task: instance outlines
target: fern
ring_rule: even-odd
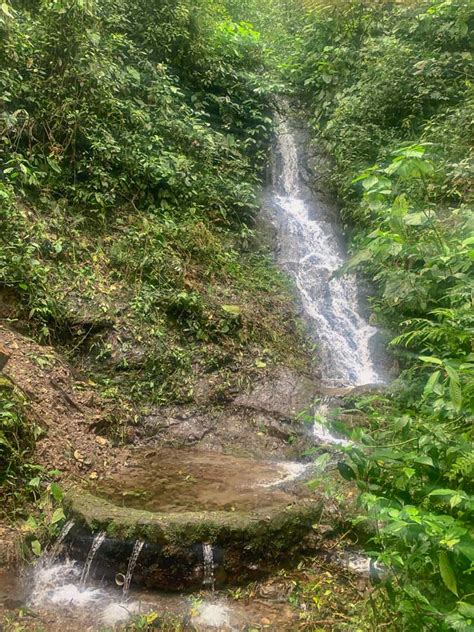
[[[451,466],[447,473],[447,478],[452,482],[462,485],[466,488],[474,484],[474,445],[471,450],[467,451],[459,456]]]

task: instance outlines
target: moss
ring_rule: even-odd
[[[258,510],[250,513],[242,512],[206,512],[156,513],[120,507],[90,494],[74,492],[67,499],[70,511],[80,525],[91,531],[105,529],[110,537],[125,540],[140,538],[151,544],[159,544],[165,546],[185,547],[204,542],[209,542],[223,546],[238,546],[245,550],[264,555],[271,552],[282,551],[290,545],[298,543],[321,513],[322,508],[320,500],[302,500],[285,507],[280,506],[270,509]]]

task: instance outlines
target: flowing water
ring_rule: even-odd
[[[86,560],[82,573],[80,582],[82,587],[86,585],[89,575],[91,567],[93,561],[95,556],[100,548],[106,537],[106,533],[103,531],[95,535],[88,554]]]
[[[278,261],[295,281],[305,315],[309,321],[311,333],[318,344],[323,381],[327,384],[335,386],[351,386],[383,383],[383,379],[373,357],[373,337],[378,331],[368,322],[361,299],[361,292],[354,274],[337,275],[347,259],[344,242],[333,211],[328,204],[308,187],[304,180],[304,153],[297,133],[287,120],[280,119],[278,129],[272,196],[273,221],[278,233]]]
[[[65,539],[75,524],[73,520],[69,520],[64,524],[58,537],[51,549],[45,556],[44,560],[45,558],[51,564],[55,560],[59,553],[61,549],[63,543]]]
[[[144,545],[144,541],[140,540],[136,540],[134,545],[130,559],[128,565],[127,571],[125,577],[123,588],[123,594],[126,599],[129,592],[131,582],[137,561],[140,554]]]
[[[203,543],[202,547],[203,553],[203,585],[212,589],[210,590],[214,590],[215,581],[214,572],[214,553],[212,544],[207,543]]]

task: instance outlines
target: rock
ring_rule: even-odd
[[[0,346],[0,371],[2,371],[10,359],[11,355],[9,351],[8,351],[4,348]]]
[[[273,459],[296,459],[309,445],[288,441],[293,437],[299,437],[304,443],[308,437],[307,430],[304,424],[290,421],[270,413],[235,406],[231,404],[226,406],[190,407],[186,406],[176,407],[157,407],[148,411],[135,427],[137,432],[137,442],[144,442],[151,446],[168,445],[179,447],[197,446],[201,449],[256,458]]]
[[[298,415],[311,407],[313,401],[318,392],[318,385],[311,379],[285,367],[280,367],[273,375],[267,376],[255,385],[251,392],[239,395],[234,401],[234,405],[266,412],[291,421]]]
[[[145,541],[143,553],[139,558],[134,575],[134,582],[149,589],[180,590],[202,587],[203,581],[203,541],[213,545],[215,585],[220,586],[254,580],[300,547],[311,525],[320,516],[322,504],[319,500],[300,500],[289,506],[278,506],[247,512],[218,511],[212,512],[155,513],[122,507],[86,493],[76,493],[68,497],[70,511],[78,526],[71,543],[70,555],[84,561],[92,539],[91,531],[106,530],[108,537],[96,556],[95,567],[100,568],[100,576],[113,581],[117,573],[125,574],[134,541],[139,538]]]
[[[266,568],[305,546],[305,536],[313,531],[313,525],[321,519],[322,497],[309,491],[303,478],[280,485],[287,473],[284,464],[187,449],[183,450],[161,448],[154,451],[134,450],[125,464],[112,474],[101,478],[90,491],[67,492],[66,503],[78,529],[73,537],[74,557],[83,559],[87,554],[93,532],[106,531],[108,538],[98,554],[97,566],[110,577],[126,572],[131,547],[136,539],[144,540],[146,553],[140,556],[135,578],[146,588],[180,590],[202,586],[203,579],[203,543],[211,545],[215,568],[215,581],[220,585],[254,579]]]
[[[214,427],[212,420],[205,415],[190,411],[181,415],[175,411],[168,414],[157,409],[150,414],[144,417],[141,426],[141,434],[151,438],[158,439],[169,444],[177,445],[181,446],[192,445],[202,440]]]

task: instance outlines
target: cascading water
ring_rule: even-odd
[[[210,586],[213,591],[214,589],[215,582],[214,571],[214,553],[212,544],[208,543],[203,543],[202,547],[203,555],[203,586]]]
[[[129,562],[123,586],[123,596],[126,598],[129,592],[134,570],[140,554],[144,545],[144,541],[136,539]]]
[[[46,559],[49,564],[52,564],[58,555],[61,549],[62,544],[74,525],[74,520],[69,520],[64,524],[58,537],[54,544],[44,558],[44,562]]]
[[[310,322],[312,332],[320,348],[321,364],[324,383],[334,386],[350,386],[383,383],[382,378],[373,361],[371,350],[371,340],[377,330],[367,322],[360,304],[360,293],[355,276],[351,274],[340,276],[336,275],[347,259],[342,238],[329,208],[305,185],[302,175],[302,161],[298,148],[297,138],[288,121],[281,119],[279,123],[277,142],[277,158],[274,172],[272,197],[273,217],[278,233],[279,248],[278,255],[281,264],[295,280],[301,299],[304,311]]]
[[[106,535],[106,531],[102,531],[95,535],[92,544],[88,553],[84,567],[82,573],[80,583],[83,588],[86,584],[90,571],[93,560],[105,539]]]
[[[304,183],[303,156],[300,149],[302,145],[288,120],[281,118],[278,122],[277,144],[271,198],[272,218],[278,233],[278,258],[282,266],[294,280],[299,293],[303,309],[310,325],[310,330],[319,347],[319,355],[323,383],[331,387],[347,387],[374,384],[383,384],[384,380],[374,361],[372,351],[372,340],[377,331],[366,319],[360,298],[360,291],[356,277],[352,274],[337,275],[347,259],[343,239],[330,206],[326,203]],[[351,442],[334,436],[325,426],[326,416],[330,408],[330,397],[326,402],[321,402],[315,413],[313,435],[319,443],[345,446]]]

